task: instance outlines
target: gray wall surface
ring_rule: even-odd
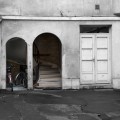
[[[120,22],[118,21],[114,22],[114,21],[71,21],[35,21],[24,21],[20,20],[16,21],[10,20],[4,20],[2,23],[2,70],[4,74],[5,69],[5,58],[6,56],[5,51],[6,47],[5,47],[8,40],[15,37],[19,37],[25,40],[27,44],[28,49],[27,50],[27,59],[28,67],[30,71],[29,72],[29,79],[33,78],[32,77],[31,74],[32,76],[33,56],[32,51],[33,43],[37,36],[38,36],[43,33],[51,33],[57,36],[60,40],[62,44],[62,76],[63,88],[67,89],[72,88],[79,88],[80,82],[79,84],[80,76],[80,25],[102,25],[111,25],[111,43],[110,41],[111,46],[111,50],[112,68],[112,80],[116,80],[116,79],[120,80],[120,67],[118,67],[120,62],[120,58],[118,55],[118,51],[120,51],[119,43],[120,35],[120,31],[119,26]],[[4,76],[6,75],[2,74],[2,81],[1,83],[3,87],[4,85]],[[32,82],[28,84],[32,85]]]
[[[118,2],[114,2],[115,0],[60,0],[5,0],[0,0],[0,15],[21,16],[25,16],[30,18],[30,16],[43,17],[58,17],[57,19],[64,17],[68,17],[69,19],[68,21],[62,20],[38,20],[34,21],[33,19],[25,20],[21,19],[21,20],[12,19],[12,20],[3,19],[0,25],[1,31],[1,43],[0,41],[1,47],[0,49],[1,53],[1,71],[0,88],[5,89],[6,83],[6,45],[7,41],[13,38],[17,37],[25,40],[27,44],[27,54],[28,76],[28,85],[31,90],[33,87],[33,79],[32,81],[33,75],[33,43],[37,36],[43,33],[51,33],[58,37],[62,44],[62,56],[61,54],[62,62],[62,79],[63,89],[79,89],[80,87],[80,25],[107,25],[111,26],[110,35],[110,43],[111,47],[110,51],[111,69],[111,84],[116,82],[120,89],[120,66],[120,57],[117,52],[120,51],[120,22],[119,18],[109,17],[110,16],[114,16],[114,13],[119,13],[120,11],[119,7],[120,0],[116,0]],[[71,20],[70,16],[74,16],[74,19],[79,16],[85,17],[89,20]],[[99,5],[99,9],[95,9],[95,5]],[[20,55],[22,60],[24,60],[24,56]],[[104,16],[108,17],[106,21]],[[20,54],[24,52],[21,50]],[[91,17],[91,19],[87,18]],[[10,53],[8,56],[10,57]],[[92,16],[98,16],[94,17]],[[100,16],[102,17],[97,17]],[[21,49],[24,50],[26,49]]]
[[[116,0],[0,0],[0,15],[13,15],[30,16],[113,16],[113,2]],[[99,5],[100,7],[100,9],[95,10],[95,5]]]

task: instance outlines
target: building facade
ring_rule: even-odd
[[[0,47],[0,62],[1,60],[0,69],[0,89],[6,89],[6,74],[7,59],[11,58],[17,61],[22,60],[26,62],[27,66],[28,80],[28,89],[33,89],[33,70],[35,62],[34,53],[34,44],[35,42],[41,55],[40,60],[49,65],[58,66],[60,73],[61,77],[59,83],[62,89],[80,89],[85,87],[106,88],[111,88],[120,89],[120,54],[119,56],[120,48],[120,7],[120,0],[60,0],[62,1],[54,0],[11,0],[3,1],[5,0],[0,0],[0,13],[1,17],[0,28],[0,34],[1,38]],[[11,40],[16,40],[19,46],[20,48],[21,41],[25,42],[22,44],[26,44],[26,49],[21,47],[19,52],[20,54],[12,52],[7,46]],[[54,40],[59,42],[54,43]],[[18,59],[20,60],[16,60],[14,56]],[[47,40],[45,41],[41,39]]]

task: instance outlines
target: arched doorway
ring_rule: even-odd
[[[13,83],[13,90],[22,90],[27,88],[27,72],[26,74],[27,70],[27,46],[26,42],[23,39],[16,37],[14,38],[13,38],[9,40],[8,41],[6,44],[6,73],[7,71],[6,76],[6,86],[7,88],[11,87],[9,85],[8,76],[9,72],[11,72]],[[26,78],[25,82],[24,83],[22,79],[25,77],[23,76],[24,74]],[[26,86],[25,84],[26,81]],[[10,68],[11,66],[11,70]]]
[[[50,89],[57,89],[62,87],[62,69],[61,61],[62,47],[60,40],[56,35],[49,33],[43,33],[36,37],[36,38],[33,43],[33,69],[34,67],[33,76],[33,83],[35,83],[34,86],[35,88]]]

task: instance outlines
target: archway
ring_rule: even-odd
[[[55,35],[51,33],[43,33],[36,37],[36,38],[33,43],[33,69],[34,67],[33,76],[33,80],[34,86],[35,88],[52,89],[57,89],[62,87],[62,69],[61,59],[62,53],[62,45],[60,39]]]
[[[9,72],[10,72],[12,76],[13,86],[14,86],[13,89],[16,90],[20,90],[25,89],[27,88],[27,72],[26,74],[27,70],[26,71],[27,67],[27,45],[25,41],[21,38],[16,37],[14,38],[13,38],[9,40],[8,41],[6,44],[6,73],[7,71],[6,76],[6,87],[8,88],[10,87],[9,82]],[[23,81],[22,78],[23,80],[23,74],[25,75],[26,79],[23,83]],[[22,72],[22,76],[21,74]]]

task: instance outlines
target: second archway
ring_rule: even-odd
[[[62,68],[61,61],[62,57],[61,59],[62,51],[62,46],[60,40],[56,35],[49,33],[43,33],[36,37],[36,38],[33,43],[33,76],[33,80],[34,86],[35,88],[50,89],[61,89],[62,85]]]

